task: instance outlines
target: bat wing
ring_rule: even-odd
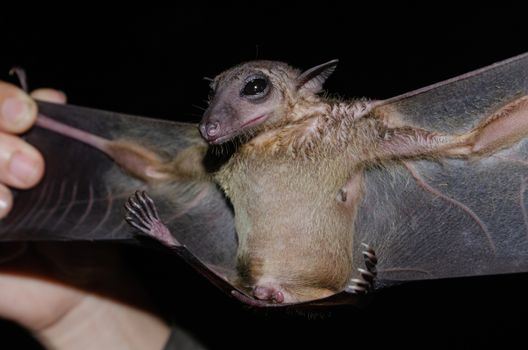
[[[411,161],[367,170],[365,196],[360,209],[355,231],[356,266],[362,266],[360,242],[367,243],[375,250],[378,258],[378,276],[381,287],[387,281],[403,281],[522,272],[528,272],[528,192],[528,140],[524,139],[511,147],[475,160],[452,159]],[[380,114],[395,117],[407,124],[430,130],[453,134],[462,134],[471,130],[486,118],[507,104],[528,94],[528,55],[525,54],[474,72],[382,102],[377,108]],[[523,118],[528,119],[528,111],[524,111]]]
[[[124,205],[128,198],[138,190],[146,190],[153,199],[161,217],[181,246],[174,247],[172,251],[225,293],[256,307],[291,307],[291,304],[271,304],[257,301],[231,285],[224,277],[234,274],[237,243],[232,210],[228,202],[216,185],[206,180],[176,181],[154,185],[146,183],[126,173],[108,156],[94,147],[56,132],[36,127],[26,135],[26,140],[37,147],[43,154],[46,160],[46,175],[38,186],[30,190],[16,192],[15,206],[8,217],[0,221],[0,242],[33,241],[107,241],[138,242],[138,231],[126,224]],[[58,122],[109,140],[130,140],[168,159],[184,149],[203,142],[195,125],[139,117],[69,105],[61,105],[39,102],[39,113]],[[294,304],[297,308],[308,308],[347,303],[360,303],[355,296],[341,294],[319,301]],[[215,164],[207,164],[214,168]]]
[[[509,148],[477,160],[446,159],[439,161],[421,160],[369,169],[366,175],[365,197],[360,206],[355,229],[354,266],[364,266],[361,243],[367,243],[374,249],[378,258],[378,275],[381,286],[385,283],[437,278],[444,278],[528,271],[528,212],[526,208],[525,189],[528,184],[528,159],[525,155],[528,144],[523,140]],[[42,150],[47,161],[47,171],[44,181],[35,190],[18,192],[14,212],[0,223],[0,241],[38,240],[136,240],[133,230],[124,223],[122,206],[128,197],[137,189],[146,189],[154,199],[172,233],[201,260],[234,271],[236,242],[231,209],[214,184],[204,181],[192,181],[153,187],[129,176],[101,152],[83,144],[48,131],[36,128],[28,136],[28,140]],[[467,132],[505,105],[528,94],[528,55],[524,55],[463,76],[380,103],[376,108],[378,113],[399,118],[402,122],[426,129],[459,134]],[[41,112],[64,123],[109,139],[127,138],[169,156],[197,142],[201,142],[195,126],[129,116],[78,107],[39,103]],[[326,299],[307,303],[315,306],[358,301],[344,292]],[[182,257],[193,264],[199,265],[188,252],[181,252]],[[230,290],[226,282],[222,289]],[[202,271],[211,280],[219,282]]]
[[[204,262],[232,269],[237,245],[233,222],[233,214],[221,193],[214,184],[206,181],[193,181],[169,183],[155,186],[147,184],[127,174],[102,152],[90,146],[48,130],[36,127],[27,134],[27,141],[36,146],[43,154],[46,160],[46,173],[44,179],[36,188],[26,191],[17,191],[14,209],[8,217],[0,222],[0,241],[22,241],[41,240],[45,241],[102,240],[137,241],[137,233],[125,222],[123,205],[129,196],[139,189],[147,190],[156,201],[162,216],[177,239]],[[195,125],[132,116],[67,105],[61,105],[39,102],[39,112],[60,122],[108,139],[128,139],[154,150],[162,156],[168,156],[201,141]]]

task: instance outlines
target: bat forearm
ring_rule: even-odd
[[[502,148],[507,147],[517,142],[528,134],[528,96],[524,96],[506,105],[484,121],[474,132],[475,136],[472,145],[471,152],[478,154],[490,153]]]
[[[385,130],[382,135],[373,154],[376,160],[411,158],[423,156],[427,156],[432,157],[441,155],[456,147],[463,145],[465,138],[460,136],[440,134],[422,129],[407,127],[409,128],[397,128]]]
[[[422,156],[439,157],[460,157],[464,158],[489,154],[510,146],[524,137],[528,134],[528,96],[524,96],[511,102],[487,118],[475,128],[466,134],[458,135],[448,135],[411,127],[397,128],[389,128],[384,131],[378,144],[376,155],[377,159],[390,159],[409,158]]]
[[[161,167],[164,172],[170,173],[173,180],[178,180],[182,181],[191,180],[203,180],[210,181],[212,178],[205,166],[205,159],[208,149],[207,145],[201,143],[191,146],[181,151],[169,162]]]
[[[197,140],[196,144],[180,151],[171,159],[167,161],[160,156],[160,152],[132,140],[119,139],[115,140],[106,139],[96,135],[73,127],[52,119],[40,114],[37,121],[37,126],[47,129],[89,145],[104,153],[117,163],[127,173],[143,181],[150,183],[169,181],[210,180],[203,164],[203,160],[207,152],[207,146],[202,142]]]
[[[509,147],[518,142],[528,134],[528,96],[524,96],[507,104],[487,118],[471,131],[457,138],[459,142],[454,144],[445,151],[445,156],[464,157],[479,157],[496,152],[502,149]]]

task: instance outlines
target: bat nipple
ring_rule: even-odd
[[[346,202],[347,200],[347,191],[345,189],[341,189],[338,191],[337,198],[338,200],[342,202]]]

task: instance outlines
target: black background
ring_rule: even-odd
[[[90,7],[73,7],[48,11],[30,8],[5,11],[0,27],[0,79],[10,79],[7,73],[14,64],[27,69],[31,88],[50,86],[67,92],[70,103],[121,112],[186,121],[199,121],[209,87],[202,77],[211,77],[239,62],[255,59],[281,60],[304,69],[334,58],[341,59],[338,68],[326,85],[327,90],[343,97],[366,96],[373,98],[386,98],[437,82],[524,52],[528,50],[528,30],[524,10],[513,5],[481,5],[472,8],[439,4],[400,3],[387,7],[377,3],[370,5],[342,5],[297,3],[289,6],[247,1],[244,6],[236,5],[209,6],[197,4],[194,8],[153,8],[142,6],[121,11]],[[186,268],[176,263],[174,278],[158,272],[148,273],[159,289],[166,283],[172,286],[162,293],[172,301],[166,308],[181,325],[195,334],[212,348],[279,347],[291,346],[335,348],[342,344],[348,348],[381,344],[389,346],[422,345],[501,344],[524,340],[524,331],[528,325],[527,277],[523,275],[431,282],[401,287],[377,295],[365,309],[351,307],[301,315],[276,311],[250,311],[224,297]],[[0,328],[0,339],[23,341],[13,326],[6,324]]]

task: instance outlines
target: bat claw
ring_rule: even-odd
[[[163,224],[159,218],[158,212],[154,202],[145,191],[137,191],[131,196],[130,196],[124,206],[126,211],[125,220],[130,226],[147,235],[159,241],[163,244],[170,247],[181,246],[181,244],[174,238],[165,224]]]
[[[362,252],[366,269],[362,268],[357,269],[360,274],[360,278],[354,278],[350,280],[346,288],[345,286],[345,291],[354,294],[366,294],[372,290],[374,285],[375,279],[377,275],[377,271],[376,267],[378,260],[374,250],[367,244],[363,243],[361,245],[365,248]]]
[[[10,75],[16,75],[19,81],[21,87],[23,91],[28,92],[28,87],[26,75],[25,70],[20,67],[13,67],[9,72]]]

